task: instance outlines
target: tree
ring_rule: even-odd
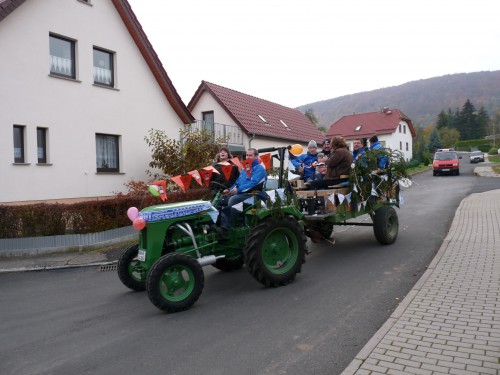
[[[444,129],[442,128],[450,127],[450,118],[448,114],[443,110],[438,114],[437,121],[437,125],[435,126],[439,129]]]
[[[326,128],[322,126],[318,126],[319,124],[319,120],[315,114],[313,109],[311,108],[310,108],[306,110],[305,115],[321,132],[325,133],[327,129]]]
[[[155,179],[169,177],[186,173],[190,171],[199,169],[211,164],[220,148],[226,141],[222,138],[214,139],[212,133],[205,130],[193,130],[189,126],[180,130],[180,141],[175,139],[169,138],[164,131],[154,129],[150,129],[147,136],[145,137],[145,141],[152,150],[152,160],[149,164],[149,167],[158,170],[155,172],[148,170],[146,172]]]
[[[435,152],[437,149],[442,148],[442,145],[438,130],[435,127],[430,135],[429,143],[428,147],[430,152]]]
[[[477,122],[476,139],[483,138],[487,135],[489,127],[491,120],[489,115],[483,106],[481,106],[478,112],[477,117]]]
[[[475,114],[476,110],[475,106],[471,103],[468,98],[466,102],[463,106],[461,111],[459,115],[460,127],[459,132],[460,130],[462,140],[466,140],[475,139],[475,135],[477,127],[477,123],[476,119],[477,115]]]
[[[460,139],[460,134],[457,129],[453,129],[449,127],[446,127],[439,129],[439,137],[441,141],[442,145],[442,147],[447,148],[455,147],[458,142]]]

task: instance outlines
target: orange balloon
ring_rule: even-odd
[[[146,222],[143,218],[139,217],[133,221],[133,227],[137,230],[141,230],[146,226]]]
[[[299,144],[293,144],[295,145],[291,145],[289,152],[296,156],[301,155],[303,151],[303,146]]]

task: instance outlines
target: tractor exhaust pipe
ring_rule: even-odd
[[[197,260],[202,267],[207,265],[211,265],[215,263],[217,260],[218,259],[223,258],[226,256],[224,255],[219,256],[211,255],[207,255],[209,256],[205,256],[198,258],[197,259]]]

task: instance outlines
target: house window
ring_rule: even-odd
[[[291,129],[284,121],[280,119],[280,121],[284,127],[288,130],[292,130]]]
[[[46,164],[47,162],[47,129],[38,127],[37,130],[37,155],[38,163],[41,164]]]
[[[93,52],[93,69],[94,83],[111,87],[114,87],[114,78],[113,53],[105,50],[94,47]]]
[[[115,135],[101,134],[96,134],[96,162],[97,172],[119,172],[119,136]]]
[[[402,150],[402,142],[400,140],[400,150]]]
[[[208,111],[210,112],[204,112],[202,113],[203,121],[203,130],[207,131],[212,134],[214,133],[214,112],[212,111]]]
[[[14,163],[24,163],[25,161],[25,137],[24,139],[25,133],[25,127],[23,126],[14,125],[13,129],[14,149]]]
[[[409,151],[409,144],[410,143],[406,142],[406,151]]]
[[[261,115],[258,115],[258,116],[266,125],[270,125],[268,121]]]
[[[406,125],[404,125],[403,128],[403,133],[406,134]]]
[[[401,124],[399,124],[399,133],[401,133]]]
[[[76,78],[75,71],[75,41],[52,35],[49,35],[50,57],[50,74],[53,75],[74,79]]]
[[[359,125],[355,127],[357,128],[353,129],[357,132],[361,130],[362,126],[363,125]]]

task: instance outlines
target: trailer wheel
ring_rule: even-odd
[[[374,232],[375,236],[379,243],[386,245],[394,243],[398,235],[398,231],[399,227],[398,218],[397,214],[395,210],[392,206],[382,206],[376,210],[373,219],[374,228]]]
[[[286,285],[295,279],[296,274],[301,272],[302,263],[305,263],[306,245],[306,239],[302,227],[298,224],[294,218],[288,217],[276,220],[269,218],[260,223],[253,229],[248,238],[244,253],[246,266],[250,274],[258,281],[267,286],[276,287],[282,285]]]
[[[145,289],[147,271],[142,267],[141,262],[137,259],[138,251],[138,244],[134,244],[125,249],[118,260],[117,268],[118,276],[122,283],[130,289],[136,291],[144,291]]]
[[[173,313],[185,310],[189,308],[197,301],[201,294],[204,286],[204,276],[202,268],[196,259],[181,253],[170,253],[163,256],[156,261],[152,267],[149,273],[146,284],[146,288],[150,301],[158,308],[169,313]]]
[[[228,257],[217,259],[217,260],[213,266],[221,271],[227,272],[240,269],[242,268],[244,264],[244,260],[243,255],[239,255],[235,257]]]

